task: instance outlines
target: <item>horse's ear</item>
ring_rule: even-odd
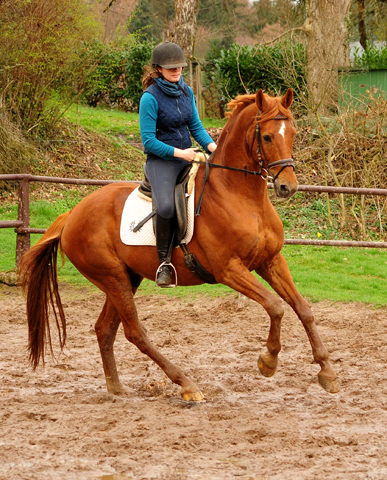
[[[265,98],[264,97],[263,90],[261,89],[260,88],[256,95],[256,99],[255,99],[258,109],[258,110],[262,112],[264,109]]]
[[[282,97],[281,102],[284,107],[288,109],[291,105],[293,101],[293,90],[290,88],[288,88],[287,93]]]

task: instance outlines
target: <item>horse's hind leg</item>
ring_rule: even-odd
[[[181,386],[181,394],[186,401],[200,401],[204,398],[195,383],[185,376],[182,370],[174,365],[155,349],[155,348],[147,335],[146,330],[139,320],[134,302],[133,293],[129,282],[125,274],[118,277],[112,277],[108,278],[109,291],[108,296],[118,313],[123,325],[126,338],[138,348],[143,353],[153,360],[166,374],[173,382]]]
[[[304,298],[300,295],[295,286],[287,264],[282,254],[278,254],[267,267],[256,272],[263,277],[272,287],[294,310],[300,319],[307,333],[312,349],[314,360],[320,365],[321,369],[318,375],[319,382],[324,389],[331,393],[337,393],[340,389],[336,374],[331,365],[329,359],[329,354],[322,341],[320,336],[311,310]]]
[[[95,330],[96,332],[102,360],[108,392],[116,395],[126,393],[126,388],[120,383],[116,365],[113,347],[119,325],[121,320],[117,311],[110,299],[107,297],[102,311],[95,325]]]

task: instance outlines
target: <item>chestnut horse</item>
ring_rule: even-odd
[[[270,97],[259,90],[257,94],[239,96],[229,104],[231,112],[218,143],[218,147],[210,162],[208,179],[204,181],[205,166],[200,167],[195,186],[195,203],[203,190],[201,214],[196,217],[194,235],[188,246],[200,263],[215,279],[261,304],[270,317],[270,328],[267,343],[267,351],[258,357],[259,372],[268,377],[275,373],[280,349],[280,328],[284,310],[281,299],[262,285],[250,271],[256,271],[295,311],[304,326],[312,348],[314,359],[321,367],[318,379],[323,388],[332,393],[339,391],[339,384],[317,329],[310,307],[296,289],[286,262],[281,252],[284,241],[283,225],[267,195],[267,171],[274,176],[274,187],[276,195],[287,199],[296,192],[298,184],[294,173],[292,153],[295,130],[289,108],[294,97],[290,88],[283,97]],[[22,284],[27,290],[27,306],[30,361],[34,369],[43,360],[46,342],[52,350],[48,314],[53,309],[62,348],[66,337],[66,324],[58,290],[56,261],[58,250],[67,257],[82,274],[106,294],[104,307],[95,325],[108,391],[113,394],[125,393],[125,389],[119,379],[113,349],[118,326],[122,322],[126,338],[152,359],[173,382],[181,386],[181,394],[186,401],[200,401],[204,398],[197,385],[154,348],[138,318],[134,296],[143,278],[154,280],[158,264],[156,248],[151,246],[126,246],[120,240],[120,222],[124,204],[128,196],[138,185],[135,181],[109,184],[87,196],[72,210],[59,216],[36,245],[23,256],[20,266]],[[186,267],[181,249],[175,248],[171,260],[177,271],[180,286],[195,285],[204,283]]]

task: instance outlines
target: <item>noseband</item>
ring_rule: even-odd
[[[252,156],[253,145],[255,139],[257,142],[257,151],[258,161],[261,168],[261,176],[262,180],[267,180],[269,170],[276,167],[281,166],[282,167],[273,178],[273,184],[284,169],[290,166],[294,169],[294,160],[293,158],[277,160],[276,162],[268,163],[264,150],[263,145],[261,139],[261,132],[258,117],[255,129],[255,135],[252,142],[250,151]],[[270,120],[289,120],[285,115],[278,114]],[[257,117],[260,115],[259,110]],[[263,160],[265,160],[265,166]],[[262,173],[265,172],[265,175]]]

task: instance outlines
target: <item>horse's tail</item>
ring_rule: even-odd
[[[19,280],[23,289],[27,294],[28,343],[29,359],[31,365],[35,370],[40,361],[44,362],[45,345],[47,341],[53,354],[50,330],[49,317],[50,307],[53,312],[58,331],[61,350],[63,350],[66,339],[66,322],[58,288],[57,263],[58,248],[63,262],[65,257],[60,249],[60,241],[63,229],[71,211],[59,216],[48,229],[42,238],[29,251],[24,254],[18,267]]]

